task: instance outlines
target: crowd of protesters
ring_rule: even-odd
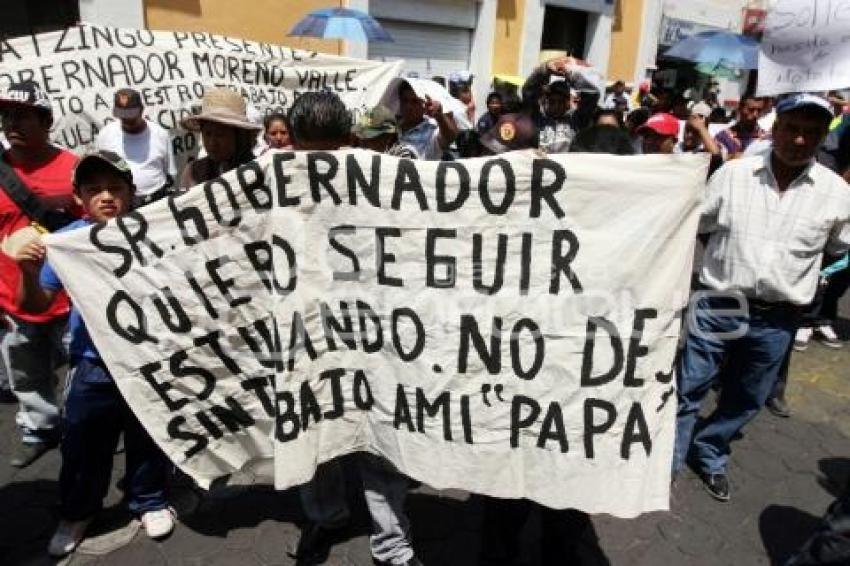
[[[60,522],[47,551],[57,557],[75,550],[108,491],[113,453],[123,432],[128,466],[123,487],[129,507],[153,539],[167,536],[175,524],[167,500],[169,465],[118,391],[77,310],[73,308],[37,237],[44,228],[70,230],[110,219],[223,174],[269,150],[327,150],[358,147],[406,159],[440,160],[489,156],[519,149],[549,153],[606,153],[619,155],[705,153],[710,156],[705,204],[700,229],[701,256],[694,284],[696,299],[677,362],[678,414],[672,478],[689,463],[714,498],[726,502],[732,497],[728,469],[731,439],[766,405],[778,417],[791,415],[783,394],[792,350],[804,350],[813,336],[832,349],[844,346],[834,330],[838,301],[850,285],[846,255],[850,242],[850,118],[840,94],[792,94],[773,100],[746,95],[738,102],[735,118],[724,124],[726,112],[711,96],[699,101],[644,83],[631,95],[621,80],[606,89],[586,80],[570,58],[555,58],[534,69],[519,92],[493,91],[478,113],[468,79],[452,86],[464,112],[460,117],[445,110],[443,101],[418,93],[414,81],[401,81],[393,95],[396,107],[377,106],[355,119],[335,93],[317,91],[300,96],[286,114],[270,114],[260,123],[251,119],[244,99],[232,89],[208,89],[198,112],[183,121],[184,128],[200,133],[204,153],[177,172],[167,133],[145,118],[140,95],[130,88],[115,92],[114,122],[102,130],[91,152],[80,158],[50,143],[51,103],[35,82],[15,84],[0,96],[0,116],[8,145],[0,161],[0,230],[2,237],[0,305],[4,312],[1,396],[20,405],[16,420],[21,434],[10,465],[25,468],[59,443],[61,447]],[[373,523],[371,550],[376,564],[421,564],[414,554],[404,504],[411,481],[378,455],[358,454],[354,461]],[[313,480],[298,489],[307,521],[293,554],[300,563],[321,563],[349,520],[342,466],[336,459],[319,467]],[[481,564],[515,564],[518,558],[517,536],[535,504],[525,501],[486,499]],[[546,563],[581,563],[577,542],[584,537],[591,519],[583,512],[543,510],[543,556]],[[63,407],[55,397],[56,369],[66,363],[70,368]],[[705,396],[717,382],[722,391],[711,415],[698,419]]]

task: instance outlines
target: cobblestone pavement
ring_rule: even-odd
[[[730,471],[733,492],[731,504],[714,503],[694,475],[686,474],[673,489],[670,512],[648,514],[629,521],[599,515],[592,520],[602,548],[612,565],[743,565],[780,564],[807,537],[838,490],[850,478],[850,343],[835,351],[814,343],[805,353],[794,355],[788,396],[795,415],[790,419],[779,419],[763,411],[735,444]],[[247,565],[292,565],[285,551],[297,538],[301,513],[295,492],[276,492],[266,487],[230,488],[204,495],[179,481],[172,498],[181,520],[171,537],[160,543],[150,541],[118,506],[119,492],[113,487],[106,510],[90,530],[90,537],[76,554],[61,563],[73,565],[177,565],[184,566]],[[27,469],[18,472],[6,464],[14,437],[14,406],[0,404],[0,558],[0,564],[9,566],[51,564],[44,550],[57,521],[55,511],[59,454],[54,450]],[[463,492],[436,492],[423,486],[410,495],[408,502],[416,550],[426,565],[473,565],[479,546],[481,506]],[[367,537],[369,525],[362,500],[351,501],[356,513],[350,530],[334,548],[327,564],[365,566],[371,564]],[[537,560],[535,523],[532,519],[523,538],[526,549],[524,563],[533,565]],[[850,321],[844,319],[839,329],[844,339],[850,339]],[[841,315],[850,319],[850,302],[845,298]],[[122,456],[117,456],[114,477],[121,476]]]

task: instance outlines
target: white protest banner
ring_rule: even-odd
[[[823,91],[850,87],[850,0],[772,0],[768,9],[759,57],[757,95],[766,96],[792,92]]]
[[[148,430],[176,464],[204,486],[223,474],[274,468],[275,483],[280,489],[309,481],[318,463],[355,450],[383,455],[406,474],[438,488],[457,488],[503,497],[525,497],[556,508],[570,507],[627,517],[667,507],[676,405],[672,368],[683,309],[687,303],[694,241],[707,165],[705,155],[641,156],[507,154],[501,157],[450,162],[416,162],[357,150],[348,152],[272,153],[213,181],[105,224],[48,238],[49,260],[60,274],[123,394]]]
[[[52,136],[54,143],[74,151],[83,151],[94,142],[97,133],[112,117],[114,91],[128,86],[141,92],[147,118],[170,131],[176,159],[181,164],[197,153],[199,141],[197,134],[183,130],[179,123],[199,105],[205,89],[215,86],[229,86],[237,89],[251,106],[263,114],[287,110],[301,92],[329,89],[337,93],[351,110],[363,111],[377,104],[390,80],[398,74],[401,62],[387,63],[354,59],[299,50],[288,47],[199,32],[160,31],[125,29],[82,24],[59,31],[0,40],[0,87],[23,80],[37,81],[52,101],[55,120]]]

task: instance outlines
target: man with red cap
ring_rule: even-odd
[[[669,154],[674,153],[678,140],[678,136],[680,127],[679,120],[671,114],[667,113],[656,113],[649,118],[637,131],[642,136],[642,152],[645,154]]]

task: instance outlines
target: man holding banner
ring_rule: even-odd
[[[710,179],[700,231],[710,234],[699,279],[704,291],[692,305],[687,341],[678,364],[678,420],[673,466],[674,474],[682,468],[690,453],[695,467],[710,494],[721,502],[731,499],[727,468],[731,439],[759,412],[771,391],[798,324],[802,308],[812,301],[818,282],[818,273],[823,253],[840,254],[850,248],[850,190],[840,177],[813,159],[827,132],[832,116],[829,105],[823,98],[805,94],[791,95],[777,105],[772,152],[729,162]],[[693,432],[702,402],[726,356],[733,375],[726,381],[716,410]]]
[[[63,210],[69,216],[78,216],[82,213],[72,197],[71,172],[78,159],[75,155],[50,143],[49,137],[53,116],[50,100],[37,83],[30,81],[13,84],[0,95],[0,112],[3,130],[11,146],[2,156],[0,167],[2,190],[0,194],[0,235],[2,239],[2,252],[0,256],[0,307],[8,314],[12,329],[3,336],[2,355],[9,370],[10,384],[21,406],[16,418],[23,440],[9,462],[16,467],[26,467],[58,442],[58,424],[59,412],[55,397],[56,378],[53,371],[64,362],[65,352],[62,340],[69,310],[68,297],[59,292],[48,308],[37,314],[25,313],[16,305],[15,300],[21,273],[13,258],[17,250],[39,235],[46,228],[54,229],[53,222],[61,222]]]

